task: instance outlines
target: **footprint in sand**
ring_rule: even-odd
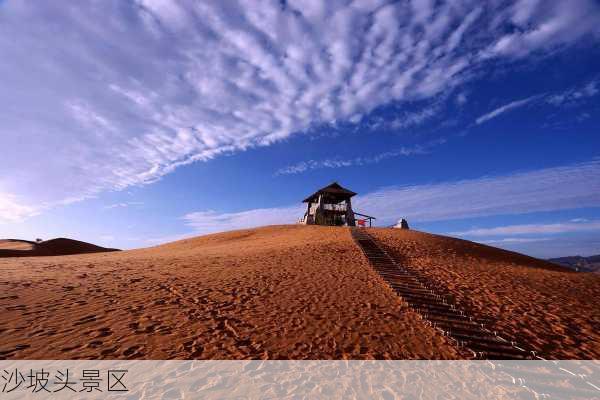
[[[97,316],[92,314],[81,318],[74,323],[73,325],[82,325],[88,323],[90,323],[96,321],[97,317],[95,317]]]
[[[123,355],[127,357],[139,357],[144,355],[141,351],[143,346],[135,345],[130,347],[123,351]]]
[[[112,354],[113,354],[119,350],[119,347],[113,347],[101,351],[100,353],[102,356],[106,356]]]
[[[167,335],[172,333],[172,328],[168,326],[164,325],[160,325],[156,330],[157,333],[161,335]]]
[[[195,339],[191,339],[179,345],[177,350],[187,353],[185,358],[198,358],[202,355],[204,351],[204,347]]]
[[[194,347],[189,355],[190,358],[199,358],[203,353],[204,352],[204,348],[201,346],[197,347]]]
[[[91,348],[96,348],[101,346],[103,343],[102,341],[98,340],[94,340],[87,344],[89,345],[85,346]]]
[[[6,359],[14,356],[15,353],[21,350],[25,349],[30,348],[30,345],[24,344],[17,344],[13,349],[7,350],[0,350],[0,359]]]
[[[134,315],[140,315],[144,310],[144,306],[140,305],[139,306],[129,307],[127,310]]]
[[[160,325],[156,323],[148,326],[142,331],[145,333],[149,333],[151,334],[156,332],[156,328]]]
[[[26,309],[27,307],[27,306],[23,304],[20,304],[18,305],[6,307],[6,310],[9,311],[21,311]]]
[[[111,329],[107,327],[102,327],[96,331],[92,332],[92,337],[97,338],[102,337],[106,337],[112,335],[112,333],[113,333]]]

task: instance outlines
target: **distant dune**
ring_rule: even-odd
[[[31,241],[22,240],[14,239],[0,239],[0,251],[7,250],[28,251],[33,250],[36,243]]]
[[[577,271],[584,272],[600,272],[600,255],[596,255],[592,256],[585,257],[579,256],[571,256],[549,259],[548,261]]]
[[[290,225],[236,231],[187,239],[147,249],[59,257],[0,260],[0,358],[19,359],[127,359],[345,359],[460,359],[466,356],[436,330],[425,324],[372,269],[352,239],[348,228]],[[376,228],[368,230],[394,255],[444,287],[457,303],[498,331],[554,358],[600,358],[600,306],[600,274],[576,273],[544,261],[458,239],[411,231]]]
[[[118,249],[106,248],[98,246],[88,243],[71,239],[63,238],[57,238],[45,241],[37,242],[13,239],[6,239],[0,240],[0,257],[21,257],[44,256],[54,256],[104,252],[119,251]]]

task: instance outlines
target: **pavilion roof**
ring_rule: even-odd
[[[332,195],[332,197],[336,197],[342,200],[348,199],[357,194],[343,187],[336,182],[334,182],[329,185],[320,189],[303,200],[304,203],[308,202],[317,201],[319,194],[325,194]]]

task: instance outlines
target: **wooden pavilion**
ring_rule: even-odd
[[[307,210],[299,223],[310,225],[353,226],[359,225],[363,227],[367,219],[371,227],[374,217],[355,212],[352,208],[351,203],[351,198],[357,194],[343,187],[334,181],[332,184],[320,189],[302,201],[307,204]],[[366,219],[357,219],[356,216],[364,217]]]

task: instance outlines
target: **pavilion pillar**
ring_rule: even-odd
[[[347,226],[356,226],[355,218],[353,210],[352,211],[351,200],[347,198],[346,203],[346,222]]]

